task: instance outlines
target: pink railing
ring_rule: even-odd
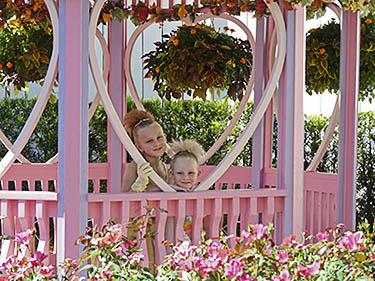
[[[217,237],[225,226],[228,234],[239,234],[238,229],[244,229],[250,223],[255,223],[260,220],[265,224],[272,222],[278,228],[282,227],[284,203],[284,199],[287,194],[286,190],[259,190],[234,190],[212,191],[185,193],[164,193],[160,192],[139,194],[135,193],[119,194],[89,194],[89,216],[94,219],[94,223],[100,226],[111,218],[117,218],[120,223],[127,223],[131,217],[135,217],[144,213],[147,204],[151,207],[167,210],[167,212],[154,212],[157,236],[155,240],[156,245],[160,245],[162,241],[167,239],[173,242],[183,239],[183,224],[186,216],[192,216],[192,241],[196,242],[200,240],[200,232],[203,227],[203,221],[206,216],[208,221],[207,228],[208,237]],[[165,256],[165,247],[157,247],[156,256],[156,263]],[[166,233],[168,228],[167,223],[168,220],[173,222],[172,233]],[[281,217],[278,222],[275,217]],[[275,237],[277,240],[281,237]]]
[[[45,191],[41,192],[35,191],[0,191],[0,216],[4,216],[1,225],[1,235],[11,235],[13,238],[15,234],[35,227],[35,222],[37,221],[39,237],[37,241],[34,241],[36,250],[46,253],[48,256],[46,263],[55,263],[56,259],[55,254],[55,249],[54,244],[56,240],[56,234],[51,234],[51,230],[57,229],[49,227],[51,223],[54,224],[57,216],[57,193]],[[13,240],[2,239],[1,243],[0,264],[5,260],[7,256],[14,254],[17,247]],[[29,252],[25,251],[24,254],[27,256]]]
[[[224,226],[229,234],[239,234],[238,230],[243,229],[250,223],[260,222],[265,223],[273,222],[276,227],[274,239],[280,242],[284,217],[284,199],[287,195],[287,191],[275,189],[277,181],[277,169],[266,169],[264,173],[265,189],[251,189],[251,167],[231,167],[215,184],[210,191],[186,193],[127,193],[122,194],[100,193],[100,181],[108,180],[108,165],[104,163],[89,163],[89,181],[92,181],[94,193],[89,195],[89,215],[96,224],[103,225],[110,217],[117,218],[121,223],[126,223],[131,218],[142,214],[148,201],[150,207],[165,209],[168,213],[154,212],[157,233],[156,241],[157,245],[166,238],[175,241],[182,238],[183,230],[183,221],[186,216],[192,216],[193,226],[192,241],[197,241],[200,237],[200,230],[204,227],[210,237],[216,237]],[[37,220],[40,234],[40,241],[37,248],[49,254],[49,263],[55,263],[55,249],[56,233],[50,233],[57,214],[57,193],[47,190],[57,190],[57,164],[14,164],[1,181],[0,202],[1,206],[0,216],[8,216],[2,221],[1,234],[11,235],[34,226]],[[336,224],[337,175],[311,173],[305,173],[305,227],[311,234]],[[13,253],[16,246],[9,240],[2,241],[0,260]],[[215,167],[203,166],[201,178],[205,177]],[[156,259],[161,260],[165,253],[164,247],[158,247]]]
[[[305,229],[311,234],[315,234],[320,231],[324,230],[328,227],[332,227],[337,225],[337,204],[338,182],[338,178],[337,174],[331,174],[311,172],[305,172],[304,183],[305,187],[304,194],[304,217]]]

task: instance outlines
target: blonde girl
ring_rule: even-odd
[[[140,151],[147,162],[137,165],[133,160],[127,167],[123,179],[122,192],[127,192],[131,191],[142,192],[146,191],[148,192],[161,191],[153,182],[148,179],[153,170],[162,178],[166,181],[168,181],[168,169],[165,163],[160,160],[167,148],[167,142],[166,137],[161,126],[156,122],[154,117],[149,112],[138,110],[134,110],[126,114],[123,123],[124,127],[139,151]]]
[[[170,165],[170,183],[173,188],[177,191],[181,191],[190,192],[194,190],[197,185],[200,172],[200,164],[202,164],[205,158],[205,152],[200,144],[193,140],[188,139],[181,141],[175,141],[170,144],[170,148],[173,153],[173,156]],[[186,241],[191,241],[192,223],[192,217],[186,216],[184,223],[184,235],[183,239]],[[204,229],[206,229],[206,219],[204,219]]]
[[[170,145],[170,150],[172,151],[173,155],[170,165],[170,185],[178,191],[193,191],[197,185],[200,172],[200,165],[204,160],[205,156],[205,152],[200,144],[194,140],[188,139],[181,141],[173,141]]]

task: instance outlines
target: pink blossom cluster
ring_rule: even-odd
[[[25,280],[27,276],[37,276],[52,279],[50,278],[55,278],[55,271],[53,265],[44,265],[43,262],[48,256],[38,251],[36,251],[31,257],[25,258],[27,257],[18,258],[14,255],[9,257],[4,263],[0,265],[0,271],[5,272],[7,276],[8,280],[12,281],[21,280]]]
[[[123,234],[123,228],[121,224],[115,224],[117,225],[107,226],[104,231],[104,236],[100,237],[95,237],[91,239],[91,243],[94,245],[106,245],[114,243],[118,243],[122,238]]]
[[[349,232],[345,233],[342,239],[339,243],[340,247],[348,249],[350,251],[355,251],[359,249],[361,247],[363,247],[363,243],[362,245],[363,239],[363,235],[362,231],[358,231],[354,233]]]
[[[243,230],[242,233],[241,233],[244,238],[252,240],[260,240],[266,238],[268,235],[269,234],[268,227],[261,224],[253,224],[250,230],[251,231]]]

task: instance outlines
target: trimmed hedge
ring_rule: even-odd
[[[146,110],[152,113],[164,129],[169,141],[173,139],[195,138],[207,151],[222,133],[237,108],[226,101],[203,102],[198,100],[172,101],[146,100],[144,104]],[[375,160],[375,112],[359,113],[358,138],[357,193],[357,220],[362,221],[367,218],[371,226],[374,222],[375,212]],[[49,102],[32,136],[22,152],[31,162],[44,162],[57,153],[57,134],[58,130],[57,113],[58,103]],[[14,99],[5,98],[0,101],[0,127],[11,142],[15,141],[28,117],[35,103],[35,99],[29,100],[25,97]],[[107,154],[107,118],[102,106],[99,106],[90,123],[89,132],[89,162],[106,162]],[[321,116],[305,116],[305,168],[309,165],[318,148],[328,124],[328,118]],[[207,163],[211,165],[218,164],[230,149],[251,117],[253,105],[249,104],[238,125],[217,153]],[[333,138],[323,159],[317,170],[323,172],[337,173],[338,167],[338,128],[336,128]],[[252,142],[250,141],[235,161],[234,165],[250,166],[252,162]],[[273,145],[273,163],[276,163],[277,135],[275,130]],[[0,143],[0,160],[7,152],[4,146]],[[128,110],[134,109],[134,103],[128,99]]]

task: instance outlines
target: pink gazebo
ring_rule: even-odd
[[[66,257],[79,257],[79,247],[74,245],[75,239],[83,233],[89,217],[98,225],[102,225],[110,218],[117,218],[123,223],[140,214],[146,204],[168,210],[168,213],[156,213],[157,244],[156,263],[167,253],[161,243],[167,235],[175,240],[182,237],[184,216],[193,216],[193,242],[199,240],[204,216],[210,215],[208,235],[212,237],[219,234],[225,215],[229,234],[235,234],[239,224],[242,229],[250,223],[274,223],[276,230],[273,236],[277,242],[292,234],[300,235],[304,229],[313,234],[342,222],[348,230],[355,228],[356,154],[358,82],[359,78],[359,12],[350,12],[330,3],[330,6],[341,17],[340,98],[334,114],[332,125],[327,130],[327,140],[338,119],[340,132],[339,149],[339,174],[325,174],[316,172],[316,168],[325,151],[326,140],[306,172],[303,166],[303,101],[305,70],[305,12],[303,6],[290,11],[283,8],[283,1],[266,3],[272,15],[257,21],[255,41],[246,26],[236,18],[223,11],[220,17],[234,22],[244,30],[253,46],[255,63],[246,94],[233,121],[229,125],[227,131],[231,131],[250,96],[254,81],[254,115],[231,151],[217,167],[202,166],[201,182],[195,193],[175,193],[155,172],[151,177],[165,192],[149,193],[120,193],[123,172],[126,168],[124,147],[138,163],[142,158],[121,125],[121,120],[125,113],[126,95],[132,95],[138,108],[142,108],[133,80],[130,66],[132,49],[139,34],[152,23],[148,22],[138,27],[127,42],[127,20],[109,22],[108,43],[97,29],[97,21],[105,0],[96,0],[89,16],[89,0],[45,0],[53,24],[54,48],[45,83],[35,107],[15,144],[7,143],[9,150],[0,163],[0,216],[6,216],[1,223],[1,234],[13,234],[34,226],[37,219],[40,233],[39,250],[48,254],[48,263],[56,264]],[[57,71],[59,75],[59,154],[46,163],[31,163],[20,154],[36,125],[48,99]],[[100,101],[104,105],[109,121],[108,163],[88,163],[88,122]],[[235,167],[230,165],[251,137],[253,138],[253,167]],[[277,168],[271,167],[272,145],[273,104],[277,99],[278,157]],[[89,66],[99,93],[88,110],[88,88]],[[12,240],[2,240],[0,262],[13,253],[16,246]],[[96,47],[97,39],[102,49],[104,64],[102,68],[98,62]],[[157,6],[170,10],[175,2],[157,0]],[[202,9],[197,21],[215,16],[207,9]],[[51,223],[55,228],[53,254],[49,248]],[[101,180],[107,180],[109,193],[99,193],[99,185]],[[93,182],[95,192],[87,194],[89,180]],[[168,217],[174,217],[174,226],[166,226]],[[30,191],[21,191],[21,184],[26,181]],[[48,191],[48,184],[53,181],[55,192]],[[212,155],[225,136],[207,154]],[[36,182],[41,182],[42,191],[35,191]],[[15,182],[15,190],[8,190],[9,182]],[[225,183],[228,189],[221,190]],[[213,184],[215,190],[208,190]],[[17,158],[22,163],[14,163]],[[199,1],[193,1],[199,7]]]

